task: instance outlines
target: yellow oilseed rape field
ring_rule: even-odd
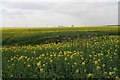
[[[2,49],[1,47],[2,53],[2,74],[3,78],[49,78],[53,79],[60,78],[72,78],[76,79],[96,78],[108,78],[119,79],[120,74],[119,69],[120,64],[119,55],[119,35],[101,35],[103,36],[98,36],[86,38],[79,39],[81,38],[72,39],[72,41],[58,42],[52,42],[40,44],[36,44],[16,45],[3,45]]]

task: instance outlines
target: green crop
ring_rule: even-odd
[[[3,28],[2,31],[3,29],[2,35],[3,33],[2,40],[3,45],[0,49],[1,51],[2,49],[2,77],[5,78],[50,78],[48,79],[64,78],[68,79],[69,78],[79,79],[94,78],[103,78],[105,79],[110,78],[118,80],[120,79],[120,58],[119,54],[120,50],[119,43],[120,37],[118,31],[118,27],[85,27],[83,28],[73,27],[71,28],[26,28],[28,29],[22,28],[9,29]]]

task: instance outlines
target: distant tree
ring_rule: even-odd
[[[74,27],[74,25],[71,25],[71,27]]]
[[[60,25],[57,27],[62,27]]]
[[[66,26],[60,25],[57,27],[64,27]]]

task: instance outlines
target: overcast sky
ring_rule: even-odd
[[[92,26],[97,25],[103,25],[118,24],[118,1],[120,0],[73,0],[61,0],[61,3],[60,0],[50,0],[52,1],[44,0],[8,0],[1,0],[0,5],[1,8],[0,17],[2,17],[1,21],[0,21],[3,26],[10,27],[43,27],[54,26],[63,25],[68,26],[72,25],[81,26],[88,25]]]

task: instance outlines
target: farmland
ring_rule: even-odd
[[[2,31],[2,43],[3,47],[1,48],[2,52],[2,74],[3,78],[114,78],[119,79],[120,75],[120,67],[119,52],[119,36],[118,27],[114,26],[104,26],[102,27],[79,27],[51,28],[3,28]]]

